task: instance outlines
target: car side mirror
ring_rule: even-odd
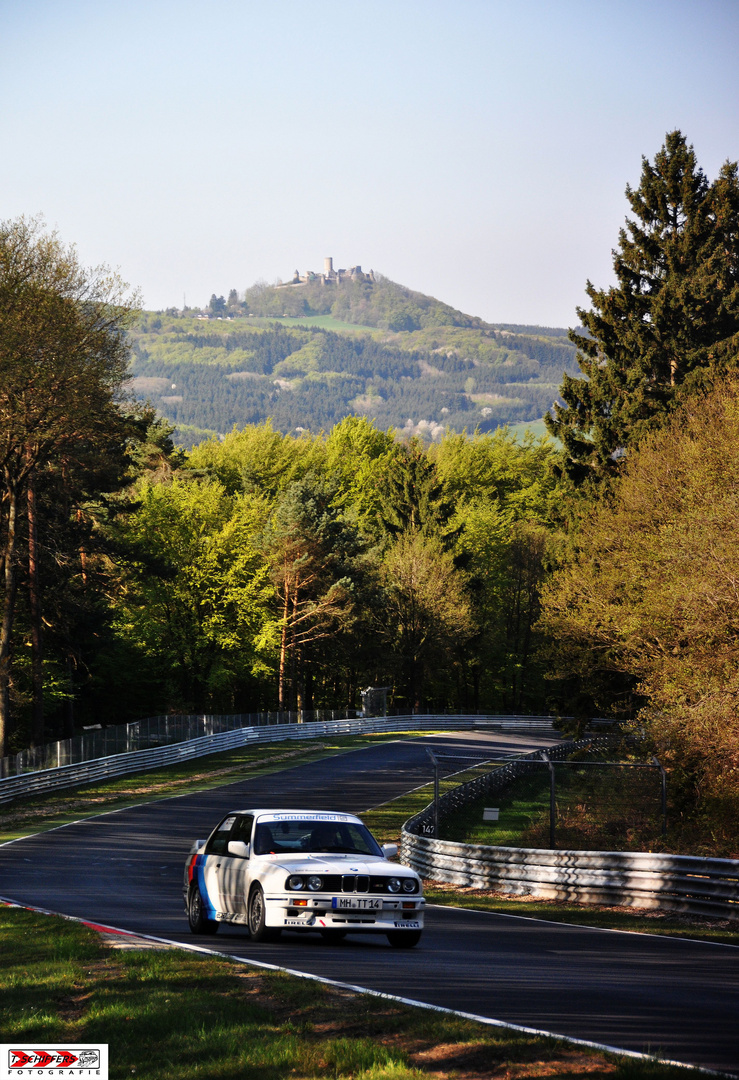
[[[382,851],[385,858],[388,859],[397,856],[398,852],[398,845],[393,843],[387,844],[382,844]]]
[[[231,840],[228,844],[228,854],[234,856],[244,858],[249,858],[250,852],[250,844],[240,840]]]

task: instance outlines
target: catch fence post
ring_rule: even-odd
[[[553,763],[545,751],[541,751],[541,755],[543,759],[548,765],[550,773],[550,848],[555,850],[555,829],[556,807],[556,792],[555,769]]]
[[[667,805],[666,782],[667,780],[666,771],[657,758],[653,756],[654,764],[659,767],[661,775],[661,799],[662,821],[662,836],[665,837],[667,832]]]
[[[433,834],[435,839],[439,839],[439,763],[437,758],[433,751],[427,747],[426,751],[432,762],[434,767],[434,788],[433,811]]]

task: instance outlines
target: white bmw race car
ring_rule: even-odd
[[[283,930],[317,931],[330,940],[337,940],[349,933],[383,933],[394,947],[412,947],[419,941],[423,927],[422,883],[418,875],[409,868],[387,861],[398,852],[396,845],[379,846],[363,823],[353,815],[315,811],[269,810],[250,809],[230,812],[206,840],[198,840],[192,847],[186,863],[183,888],[190,929],[197,934],[215,933],[221,922],[246,925],[253,941],[275,940]]]

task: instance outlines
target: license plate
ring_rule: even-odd
[[[382,910],[382,900],[379,898],[363,898],[352,896],[342,897],[332,897],[332,908],[335,910]]]

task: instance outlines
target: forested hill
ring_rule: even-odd
[[[483,320],[466,314],[432,297],[415,291],[379,275],[374,280],[346,281],[329,284],[314,282],[295,285],[270,286],[260,283],[247,290],[241,303],[231,292],[227,305],[233,310],[266,317],[330,315],[337,320],[382,330],[411,332],[431,327],[450,326],[480,329],[490,329]]]
[[[271,418],[275,428],[282,431],[328,429],[347,415],[366,415],[384,429],[391,427],[435,439],[446,429],[491,430],[504,424],[538,420],[553,405],[564,370],[575,371],[575,354],[562,329],[494,326],[382,278],[375,282],[283,287],[254,286],[240,300],[233,290],[227,301],[214,296],[206,312],[144,313],[133,335],[133,392],[149,400],[177,426],[176,440],[187,447],[209,435]]]

